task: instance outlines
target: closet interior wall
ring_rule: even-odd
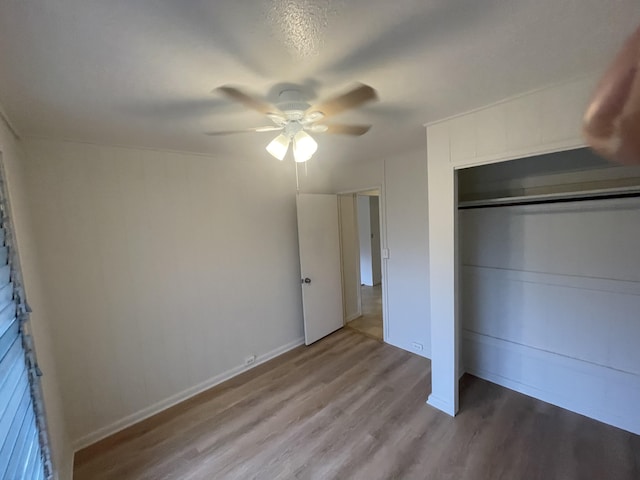
[[[640,338],[640,202],[638,196],[627,198],[591,198],[584,192],[634,190],[640,188],[640,169],[610,165],[584,149],[569,151],[460,170],[458,174],[462,360],[465,371],[546,401],[639,434],[640,420],[635,410],[640,400],[640,352],[632,339]],[[535,201],[529,204],[495,206],[495,199],[523,196],[563,196],[566,201],[551,204]]]

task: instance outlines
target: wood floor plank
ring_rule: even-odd
[[[430,389],[430,361],[345,328],[311,346],[300,347],[75,454],[75,480],[214,479],[364,479],[433,479],[472,480],[518,479],[563,480],[578,479],[637,480],[640,476],[640,437],[466,375],[461,382],[461,412],[455,419],[424,404]]]

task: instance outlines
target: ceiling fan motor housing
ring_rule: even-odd
[[[288,120],[296,120],[298,121],[303,119],[306,111],[311,106],[303,98],[301,93],[299,90],[291,89],[287,89],[280,92],[277,104],[276,105],[282,112],[286,114]]]

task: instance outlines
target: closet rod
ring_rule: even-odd
[[[610,199],[640,197],[640,186],[627,187],[603,189],[574,192],[566,192],[547,194],[506,197],[472,201],[459,202],[458,209],[462,210],[466,209],[489,208],[524,205],[547,204]]]

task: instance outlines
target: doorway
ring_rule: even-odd
[[[380,188],[366,190],[339,195],[341,254],[343,281],[343,301],[345,326],[379,340],[384,340],[382,242]]]

